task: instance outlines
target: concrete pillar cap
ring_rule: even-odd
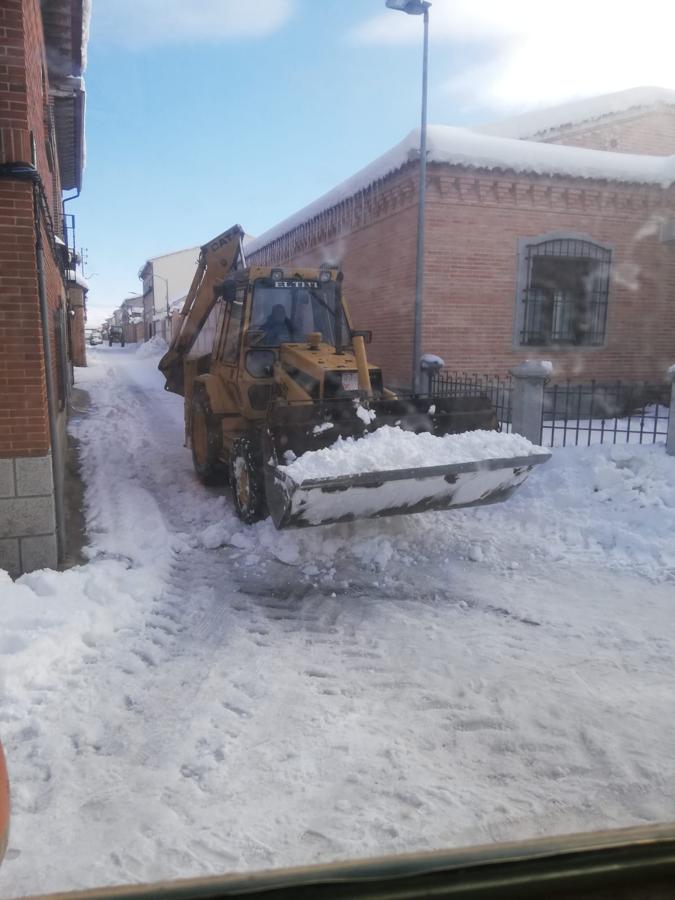
[[[675,383],[675,364],[671,366],[670,366],[667,371],[667,377],[670,383]]]
[[[509,370],[510,374],[516,378],[537,380],[551,377],[553,370],[553,365],[551,361],[541,360],[525,360]]]

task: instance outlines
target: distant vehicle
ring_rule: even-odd
[[[113,325],[109,327],[108,336],[108,342],[110,347],[114,343],[119,343],[123,347],[125,346],[124,327],[120,325]]]
[[[101,331],[97,329],[91,329],[88,339],[89,344],[93,346],[103,344],[103,339]]]

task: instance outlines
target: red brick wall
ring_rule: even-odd
[[[502,374],[524,358],[553,359],[558,378],[663,378],[667,366],[675,362],[675,245],[659,242],[659,222],[673,209],[675,194],[656,189],[539,177],[480,175],[433,164],[429,169],[427,200],[423,351],[441,355],[451,369]],[[322,260],[341,261],[345,275],[345,289],[356,327],[373,329],[375,337],[368,356],[383,366],[386,384],[408,382],[411,369],[416,223],[416,191],[406,190],[405,202],[340,237],[321,238],[321,227],[315,226],[314,248],[291,254],[249,253],[249,264],[318,265]],[[602,348],[515,348],[513,344],[518,266],[518,239],[538,237],[558,230],[580,233],[613,248],[606,343]],[[414,180],[414,166],[389,179],[391,193]],[[326,221],[340,219],[335,213],[326,213]]]
[[[27,111],[25,65],[24,16],[21,0],[16,0],[12,3],[6,2],[0,8],[0,163],[17,161],[30,162],[30,144],[27,131]]]
[[[664,107],[663,110],[638,114],[628,117],[617,117],[612,120],[565,130],[551,138],[544,138],[545,142],[625,153],[660,155],[675,155],[675,107]]]
[[[46,411],[46,394],[37,291],[33,218],[32,187],[26,183],[21,184],[0,180],[0,347],[0,456],[43,455],[49,450],[49,435]]]
[[[318,247],[289,255],[276,255],[273,262],[280,265],[319,266],[322,262],[341,263],[344,274],[343,291],[355,328],[373,330],[373,342],[367,349],[370,362],[382,366],[386,383],[396,384],[408,379],[412,363],[412,337],[415,276],[417,208],[413,172],[409,167],[389,179],[378,192],[379,214],[375,223],[357,226],[352,231],[322,242]],[[258,254],[248,254],[247,261],[250,265],[267,264]]]
[[[0,355],[0,457],[43,455],[50,449],[35,249],[33,190],[31,184],[3,179],[0,183],[0,338],[3,351]],[[45,95],[43,91],[44,48],[39,0],[7,0],[0,9],[0,159],[1,163],[30,162],[30,132],[34,135],[37,151],[37,167],[44,184],[52,219],[56,226],[60,220],[59,200],[52,192],[55,174],[49,169],[45,144]],[[45,254],[45,272],[48,300],[51,310],[50,321],[55,383],[59,384],[56,369],[57,356],[54,338],[54,311],[58,308],[64,295],[62,280],[45,227],[42,231]],[[58,197],[60,191],[56,174]]]
[[[659,242],[658,223],[672,205],[674,196],[653,188],[610,186],[533,177],[502,179],[453,174],[449,168],[433,167],[428,196],[424,337],[424,350],[442,356],[450,368],[504,374],[509,367],[526,358],[553,359],[557,378],[664,378],[666,368],[675,361],[675,245]],[[518,262],[518,240],[562,231],[578,232],[613,248],[605,347],[599,348],[513,348]]]
[[[73,365],[81,367],[86,367],[87,363],[86,355],[85,326],[85,318],[84,307],[77,306],[73,308],[74,315],[70,318],[69,323],[70,346],[72,357]]]

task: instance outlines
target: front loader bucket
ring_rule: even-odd
[[[421,468],[371,472],[328,479],[313,479],[297,484],[279,469],[266,473],[267,503],[276,528],[311,526],[360,519],[491,504],[507,499],[526,478],[533,466],[549,459],[550,453],[518,458],[496,459]]]
[[[534,455],[410,468],[391,469],[331,477],[314,478],[296,482],[281,467],[288,459],[289,450],[294,458],[307,451],[330,446],[339,437],[359,437],[384,425],[394,425],[409,431],[428,431],[438,436],[478,429],[495,429],[495,415],[487,397],[423,399],[417,398],[369,402],[369,411],[376,414],[372,422],[356,402],[343,400],[303,406],[282,406],[272,412],[263,440],[263,459],[267,506],[277,529],[310,526],[369,518],[489,504],[507,499],[524,480],[534,466],[549,459],[548,452]]]

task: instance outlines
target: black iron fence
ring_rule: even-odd
[[[542,428],[542,443],[546,446],[588,446],[599,443],[655,443],[666,439],[669,415],[670,389],[668,385],[645,381],[629,382],[618,380],[610,383],[594,381],[584,384],[567,383],[548,385],[545,389]]]
[[[446,397],[487,395],[495,408],[501,431],[510,431],[511,413],[512,380],[511,376],[501,377],[497,375],[485,375],[443,371],[429,375],[429,394],[433,396]]]
[[[668,428],[670,396],[670,385],[646,381],[628,382],[619,380],[612,382],[593,380],[583,384],[568,382],[545,385],[542,416],[541,444],[549,447],[584,446],[599,444],[637,443],[644,444],[665,441]],[[429,393],[433,396],[487,396],[496,408],[500,429],[505,432],[511,431],[513,382],[511,377],[443,371],[429,376]]]

